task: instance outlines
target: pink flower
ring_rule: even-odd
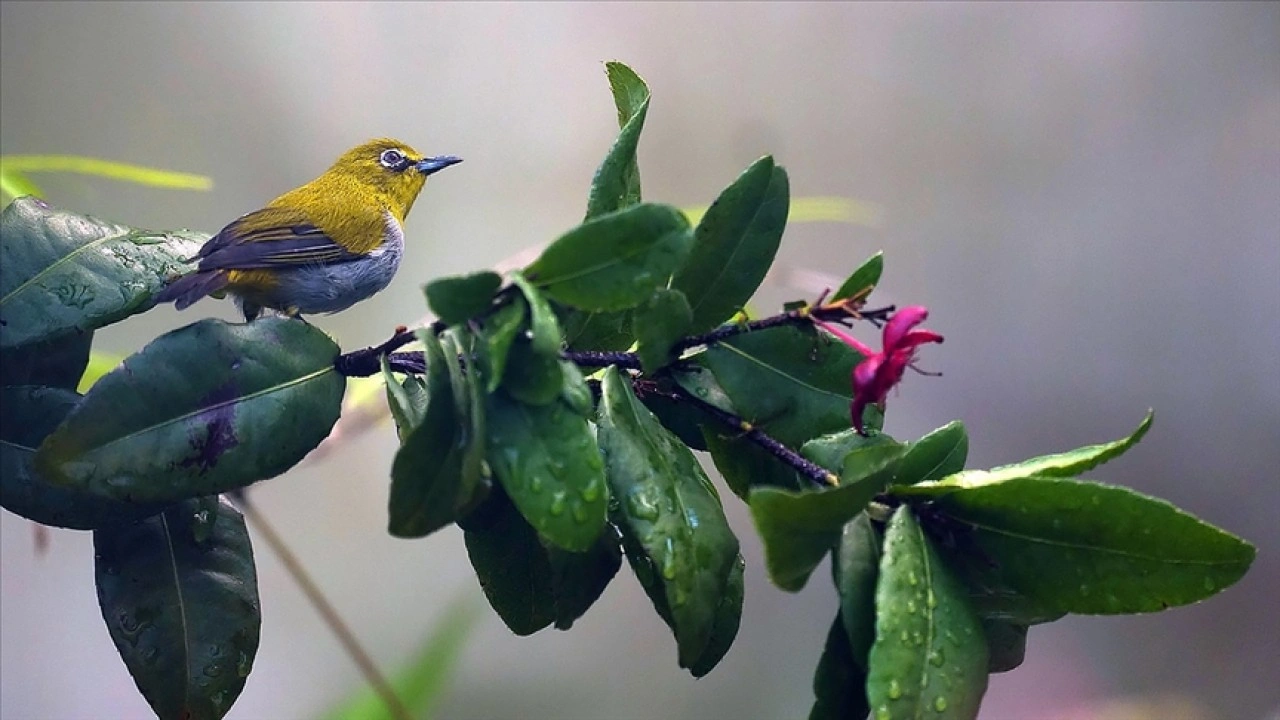
[[[883,410],[888,392],[900,382],[907,367],[913,367],[917,349],[922,343],[943,342],[943,336],[926,329],[912,330],[928,317],[928,309],[922,306],[908,306],[895,313],[886,324],[883,333],[883,351],[877,352],[836,327],[815,318],[814,322],[863,355],[865,359],[854,368],[852,378],[854,396],[851,406],[852,425],[860,434],[865,435],[862,419],[864,409],[872,403]]]

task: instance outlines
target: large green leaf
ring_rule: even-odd
[[[725,587],[724,593],[716,610],[710,638],[700,657],[688,668],[695,678],[703,677],[716,667],[731,647],[739,630],[745,593],[745,561],[740,553],[732,566]]]
[[[470,384],[480,382],[476,376],[463,377],[458,366],[457,349],[450,338],[448,349],[432,332],[424,331],[419,334],[425,348],[425,357],[428,368],[426,392],[428,399],[423,420],[408,432],[392,464],[388,530],[392,536],[407,538],[422,537],[454,522],[472,499],[480,482],[484,448],[482,407],[472,408]]]
[[[92,331],[72,333],[51,341],[30,344],[18,347],[0,349],[0,386],[13,386],[26,385],[55,387],[71,390],[76,389],[88,365],[93,335]]]
[[[1235,583],[1249,568],[1256,551],[1252,545],[1190,515],[1168,503],[1125,488],[1071,479],[1038,476],[1010,479],[967,486],[940,483],[932,484],[930,511],[959,526],[956,538],[997,566],[999,576],[1014,589],[1057,611],[1090,614],[1111,614],[1151,612],[1204,599]]]
[[[183,260],[194,255],[208,236],[189,232],[156,232],[130,228],[57,210],[38,198],[26,197],[13,201],[0,215],[0,329],[0,346],[8,348],[102,327],[152,307],[151,296],[174,274],[184,270]]]
[[[775,165],[771,156],[765,156],[748,167],[734,183],[724,190],[703,216],[695,231],[694,242],[688,259],[672,279],[672,287],[683,292],[688,298],[693,316],[691,333],[707,331],[726,321],[742,308],[759,287],[775,257],[787,220],[789,204],[789,183],[785,171]]]
[[[222,718],[237,698],[251,669],[259,643],[260,609],[252,548],[243,518],[224,498],[210,497],[184,501],[140,523],[97,530],[94,534],[95,572],[99,603],[110,635],[143,696],[161,720],[201,720]]]
[[[628,349],[634,342],[631,310],[612,312],[587,312],[565,307],[560,320],[564,329],[566,344],[571,350],[586,350],[619,351]]]
[[[633,328],[638,341],[636,351],[640,358],[642,367],[646,373],[652,373],[672,362],[675,358],[671,350],[677,341],[689,334],[691,313],[688,301],[681,291],[660,287],[645,304],[636,309],[633,315]]]
[[[863,512],[845,525],[833,555],[832,570],[834,583],[840,597],[841,608],[840,613],[853,662],[864,671],[868,663],[868,654],[874,640],[876,619],[875,598],[881,555],[881,539],[871,522],[867,513]]]
[[[524,274],[554,300],[577,309],[591,311],[617,311],[632,308],[644,302],[659,288],[666,287],[672,274],[688,254],[692,236],[688,221],[676,207],[657,204],[640,204],[597,217],[564,234],[545,249],[540,257],[526,269]]]
[[[783,443],[794,448],[815,437],[850,427],[851,377],[854,367],[863,357],[842,343],[807,328],[785,326],[739,335],[712,347],[698,357],[711,371],[743,417]],[[868,427],[878,429],[880,422],[878,412],[868,414]]]
[[[534,349],[541,354],[558,356],[562,345],[562,333],[556,316],[551,306],[542,292],[522,274],[517,272],[512,275],[513,282],[520,290],[528,305],[530,316],[530,325],[531,339]]]
[[[278,475],[294,465],[327,436],[339,414],[346,379],[332,368],[339,349],[327,335],[300,319],[266,318],[247,324],[231,324],[210,318],[160,336],[101,379],[36,452],[35,467],[47,479],[107,497],[138,502],[167,502],[239,488]]]
[[[79,402],[80,396],[71,391],[58,388],[26,386],[0,387],[0,404],[6,416],[0,426],[0,506],[25,518],[47,525],[83,530],[89,530],[116,524],[133,522],[159,512],[163,506],[153,504],[143,505],[128,503],[49,483],[34,470],[32,461],[36,448]]]
[[[868,715],[869,711],[865,690],[866,670],[858,664],[850,646],[841,616],[838,612],[830,630],[813,681],[815,701],[809,715],[809,720],[860,720]]]
[[[1025,656],[1025,650],[1028,626],[1005,621],[983,619],[982,625],[989,649],[988,673],[1008,672],[1021,665]]]
[[[855,450],[846,457],[839,488],[795,492],[773,487],[756,487],[751,490],[749,500],[752,518],[764,544],[767,570],[771,581],[782,589],[795,592],[803,588],[813,570],[838,541],[842,530],[893,477],[905,447],[898,444],[878,444]]]
[[[820,466],[837,473],[843,471],[845,458],[854,451],[873,446],[886,444],[899,445],[892,437],[883,433],[868,436],[864,436],[851,428],[842,431],[821,436],[808,441],[801,448],[801,455]]]
[[[703,425],[703,438],[716,468],[720,473],[733,493],[745,501],[754,489],[764,487],[797,491],[809,488],[809,482],[766,450],[743,436],[740,431],[708,425]]]
[[[495,391],[503,381],[511,348],[521,330],[525,325],[525,314],[528,307],[522,296],[512,296],[509,301],[496,310],[482,321],[478,334],[482,350],[480,357],[486,379],[485,388],[489,393]]]
[[[945,719],[974,719],[987,685],[988,650],[979,620],[968,604],[964,589],[942,563],[907,506],[897,508],[887,528],[876,594],[877,621],[876,638],[870,651],[867,695],[877,720],[936,718]]]
[[[680,667],[708,671],[704,656],[722,622],[719,609],[739,548],[715,491],[691,452],[661,424],[635,397],[627,380],[612,366],[604,374],[597,434],[611,491],[618,501],[610,511],[623,536],[624,548],[639,580],[676,636]]]
[[[587,220],[639,203],[641,199],[640,177],[636,156],[636,150],[649,105],[650,92],[643,80],[625,64],[618,62],[607,62],[606,72],[617,110],[620,133],[594,176],[590,190],[586,215]]]
[[[615,533],[603,532],[585,552],[569,552],[546,543],[505,496],[498,492],[491,499],[493,516],[483,530],[466,530],[464,537],[469,557],[485,594],[491,605],[511,630],[518,635],[529,635],[554,623],[559,629],[568,629],[598,598],[621,565],[621,554]]]
[[[559,398],[548,405],[536,406],[518,402],[501,391],[488,396],[487,422],[488,426],[487,455],[489,465],[522,515],[548,541],[569,551],[584,552],[593,546],[605,526],[607,502],[603,464],[586,420]]]
[[[954,421],[909,444],[907,452],[900,463],[894,483],[906,485],[938,479],[962,471],[967,458],[968,448],[967,432],[962,422]]]
[[[452,325],[462,323],[482,313],[490,307],[494,295],[502,284],[501,276],[491,271],[483,271],[467,275],[441,278],[426,283],[424,290],[429,306],[442,322]]]
[[[949,487],[970,487],[1030,476],[1061,477],[1074,477],[1118,457],[1134,446],[1145,436],[1153,421],[1153,412],[1149,411],[1137,428],[1128,436],[1115,441],[1087,446],[1064,452],[1039,457],[986,470],[970,470],[957,473],[941,479],[937,484]],[[938,492],[933,483],[925,483],[918,492],[931,497]],[[896,488],[895,490],[904,494],[914,494],[916,490],[909,488]]]
[[[883,270],[883,252],[877,252],[854,271],[845,281],[831,298],[832,302],[842,299],[853,297],[864,299],[878,283]]]

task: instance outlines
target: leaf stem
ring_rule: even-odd
[[[236,492],[231,494],[248,522],[257,530],[281,561],[294,580],[340,642],[351,659],[358,667],[365,679],[382,700],[391,716],[397,720],[413,720],[411,714],[350,629],[307,572],[300,561],[266,519],[248,499],[245,492]]]

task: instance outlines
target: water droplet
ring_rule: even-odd
[[[601,483],[596,479],[592,479],[588,484],[581,489],[580,494],[583,500],[589,503],[594,502],[599,496]]]
[[[898,680],[894,679],[890,681],[887,692],[888,697],[893,700],[896,700],[902,697],[903,692]]]
[[[683,588],[676,587],[671,600],[672,607],[675,608],[683,607],[687,601],[687,596]]]
[[[117,615],[120,628],[124,633],[133,633],[137,632],[139,628],[139,624],[136,619],[131,616],[127,611],[122,611]]]
[[[203,668],[203,674],[210,677],[217,677],[221,675],[223,671],[220,663],[212,663]]]
[[[1205,577],[1203,585],[1206,591],[1212,591],[1216,590],[1216,584],[1213,578],[1209,577]]]
[[[892,714],[887,705],[881,705],[875,710],[876,720],[891,720]]]
[[[586,523],[589,517],[588,509],[586,505],[581,503],[574,503],[572,509],[572,514],[574,521],[580,524]]]
[[[649,521],[653,521],[658,519],[660,512],[657,505],[650,496],[644,493],[635,493],[628,496],[627,504],[631,514],[641,519]]]
[[[246,652],[239,652],[236,669],[238,677],[247,677],[251,670],[252,666],[252,659]]]
[[[530,492],[537,494],[541,492],[544,484],[541,475],[535,475],[529,479],[528,485]]]
[[[913,571],[908,573],[907,579],[909,584],[912,586],[917,586],[919,583],[919,578]]]
[[[215,708],[221,708],[225,699],[225,695],[224,691],[219,691],[210,695],[210,701]]]
[[[669,581],[674,580],[676,576],[676,569],[675,560],[672,555],[667,555],[664,559],[662,565],[662,576]]]
[[[709,394],[709,390],[705,387],[700,386],[695,388],[695,395],[701,398],[706,398]]]
[[[1091,497],[1092,504],[1096,506],[1101,505],[1102,501],[1101,496],[1095,495]]]
[[[1083,597],[1087,597],[1090,593],[1090,589],[1089,585],[1085,584],[1080,584],[1079,589],[1080,595]]]
[[[936,667],[940,667],[945,663],[943,652],[940,647],[931,651],[928,656],[928,661]]]
[[[908,600],[905,606],[906,610],[909,614],[915,614],[917,610],[917,604],[912,600]]]
[[[948,704],[945,698],[940,696],[935,699],[933,706],[935,711],[941,713],[946,711]]]
[[[222,646],[215,644],[209,646],[208,651],[208,655],[212,658],[219,658],[223,656],[226,650]]]
[[[916,646],[921,646],[924,642],[924,637],[922,633],[916,630],[912,635],[912,644]]]
[[[934,593],[931,589],[927,592],[927,596],[926,603],[927,607],[931,609],[936,608],[938,603]]]
[[[555,492],[552,497],[552,501],[549,507],[549,513],[554,517],[559,517],[564,513],[566,506],[566,495],[564,491],[560,490]]]
[[[903,644],[910,642],[910,633],[906,630],[902,630],[900,634],[900,639]]]

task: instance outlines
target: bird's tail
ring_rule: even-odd
[[[161,290],[155,297],[157,303],[174,302],[177,310],[183,310],[202,298],[225,288],[229,284],[228,271],[220,269],[194,273],[181,277]]]

